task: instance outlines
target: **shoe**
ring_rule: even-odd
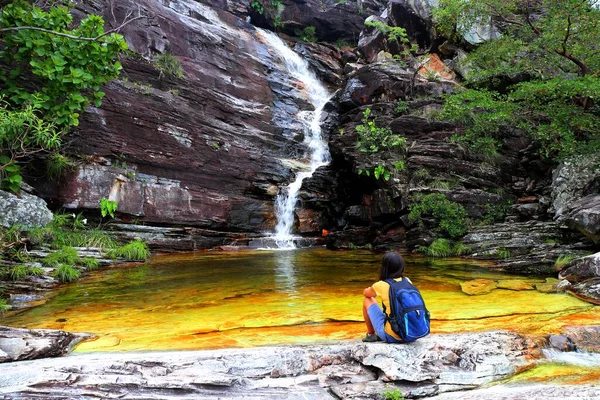
[[[374,342],[381,341],[381,340],[375,333],[371,334],[367,333],[365,337],[362,340],[362,342]]]

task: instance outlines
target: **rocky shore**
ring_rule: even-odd
[[[191,398],[306,399],[384,399],[384,392],[402,393],[405,398],[464,399],[485,397],[489,399],[524,398],[597,398],[600,394],[600,384],[566,385],[554,382],[512,385],[497,382],[534,367],[544,360],[542,349],[550,341],[536,340],[505,331],[490,331],[478,333],[430,336],[408,345],[393,345],[347,341],[317,346],[278,346],[257,348],[196,351],[73,354],[66,357],[4,363],[0,365],[0,396],[7,399],[64,398],[75,399],[104,398],[151,399]],[[42,357],[59,355],[81,340],[82,336],[58,331],[32,331],[3,328],[0,332],[0,354],[15,353],[17,348],[52,347],[55,353],[37,353]],[[586,343],[592,333],[599,331],[588,327],[585,331],[571,331],[567,341]],[[31,341],[33,336],[46,337],[46,343]]]

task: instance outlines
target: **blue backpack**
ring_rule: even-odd
[[[419,291],[407,278],[403,278],[400,282],[393,279],[389,279],[385,281],[390,285],[389,294],[390,306],[391,310],[388,316],[384,304],[383,309],[390,324],[393,331],[405,342],[410,342],[430,334],[430,314],[425,305],[422,297]]]

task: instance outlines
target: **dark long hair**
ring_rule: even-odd
[[[404,260],[400,254],[396,252],[388,252],[384,254],[379,274],[379,280],[384,280],[392,278],[398,278],[402,277],[405,269],[405,264]]]

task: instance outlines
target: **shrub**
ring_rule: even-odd
[[[394,108],[394,112],[397,114],[403,114],[407,112],[409,108],[409,102],[407,101],[398,100],[395,104]]]
[[[371,109],[367,108],[363,113],[362,124],[355,127],[359,137],[357,143],[359,150],[363,152],[375,153],[380,151],[383,148],[388,149],[397,148],[404,149],[406,146],[406,138],[399,135],[394,134],[390,128],[384,128],[378,127],[375,123],[375,121],[370,119],[371,115]]]
[[[159,77],[163,77],[164,75],[168,75],[173,76],[179,78],[183,78],[184,75],[183,70],[181,63],[177,57],[171,54],[167,53],[163,53],[158,56],[154,62],[156,67],[159,71]]]
[[[451,238],[460,238],[466,233],[467,229],[466,222],[467,215],[462,205],[451,201],[441,194],[434,193],[423,196],[420,200],[409,207],[409,213],[408,217],[411,222],[418,222],[422,227],[422,217],[432,217],[437,225],[433,228],[441,233],[446,235]]]
[[[146,244],[138,240],[136,240],[118,248],[112,250],[108,252],[108,256],[112,258],[123,258],[129,261],[143,261],[148,258],[150,253]]]
[[[65,283],[71,282],[75,281],[79,279],[81,274],[79,270],[74,267],[70,265],[63,264],[59,264],[55,270],[54,275],[60,282]]]

